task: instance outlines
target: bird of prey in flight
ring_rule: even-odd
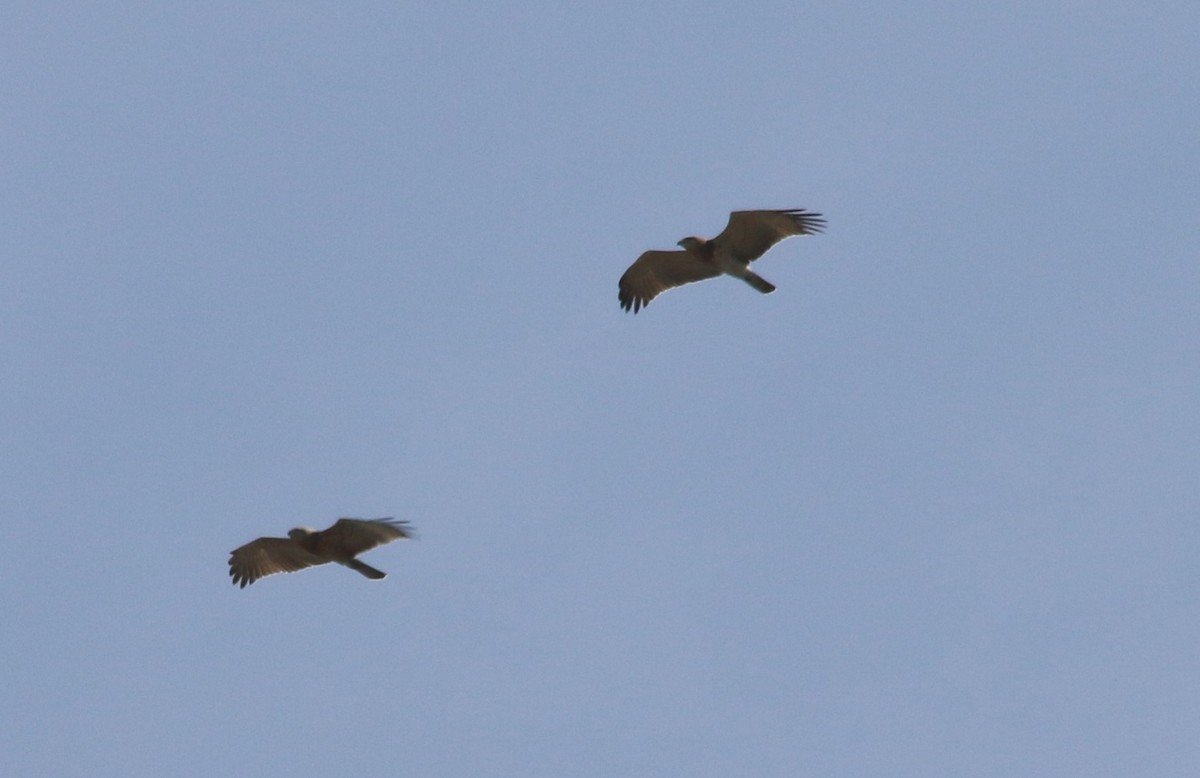
[[[749,265],[782,239],[797,235],[810,235],[824,231],[825,221],[821,215],[800,209],[756,210],[732,212],[726,227],[718,236],[710,240],[698,237],[688,237],[677,242],[683,251],[646,251],[628,268],[619,280],[619,300],[623,309],[636,313],[660,293],[675,287],[725,274],[741,279],[764,294],[774,291],[776,287],[750,270]]]
[[[383,579],[387,574],[355,559],[358,554],[395,540],[414,537],[408,522],[388,518],[374,519],[341,518],[329,528],[322,531],[300,528],[289,530],[287,538],[261,537],[233,550],[229,560],[230,574],[234,584],[243,588],[263,577],[281,572],[293,572],[313,566],[334,562],[350,568],[371,579]]]

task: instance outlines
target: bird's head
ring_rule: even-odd
[[[697,250],[706,243],[705,239],[697,237],[691,236],[678,241],[677,245],[688,251],[695,251]]]
[[[288,537],[292,539],[299,539],[304,538],[317,532],[311,528],[301,527],[289,530]]]

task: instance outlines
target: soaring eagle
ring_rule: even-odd
[[[234,584],[243,588],[261,578],[279,572],[293,572],[313,566],[335,562],[350,568],[371,579],[383,579],[387,574],[355,559],[358,554],[395,540],[414,537],[407,522],[389,518],[365,519],[342,518],[323,532],[301,527],[290,530],[287,538],[261,537],[232,551],[229,561],[230,573]]]
[[[806,212],[802,209],[732,211],[726,229],[711,241],[698,237],[688,237],[679,241],[682,251],[646,251],[628,268],[619,281],[619,302],[624,309],[636,313],[660,293],[677,286],[726,274],[741,279],[764,294],[774,291],[776,287],[750,270],[749,265],[782,239],[797,235],[809,235],[822,232],[826,223],[820,214]]]

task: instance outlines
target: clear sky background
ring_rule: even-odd
[[[840,3],[5,3],[0,10],[0,508],[4,522],[0,668],[0,771],[7,775],[822,776],[1200,775],[1200,524],[1200,261],[1200,5],[1183,2]],[[780,288],[768,297],[725,278],[666,293],[635,317],[617,307],[617,278],[641,251],[721,231],[731,209],[800,207],[826,214],[827,234],[784,241],[755,266]],[[382,583],[330,566],[232,588],[226,558],[242,542],[342,516],[395,516],[413,521],[421,538],[372,551],[365,560],[391,573]]]

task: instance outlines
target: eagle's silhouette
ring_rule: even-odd
[[[619,280],[619,302],[624,309],[636,313],[660,293],[677,286],[726,274],[743,280],[764,294],[774,291],[776,287],[750,270],[749,265],[782,239],[797,235],[809,235],[823,231],[826,222],[821,215],[800,209],[735,211],[731,213],[727,226],[718,236],[710,240],[698,237],[688,237],[679,241],[682,251],[647,250],[628,268]]]
[[[395,540],[414,537],[408,522],[388,518],[374,519],[341,518],[331,527],[322,531],[300,528],[290,530],[287,538],[261,537],[232,551],[229,560],[230,574],[234,584],[243,588],[262,577],[281,572],[293,572],[313,566],[335,562],[354,570],[371,579],[383,579],[387,574],[356,559],[358,554]]]

